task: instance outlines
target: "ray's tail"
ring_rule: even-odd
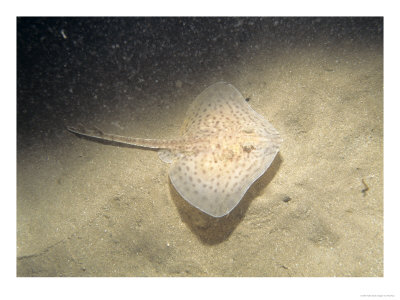
[[[100,130],[96,128],[94,129],[77,128],[66,126],[67,130],[77,135],[85,137],[102,141],[106,141],[120,144],[155,149],[163,149],[168,148],[168,145],[171,145],[172,140],[154,139],[149,139],[128,137],[105,133]]]

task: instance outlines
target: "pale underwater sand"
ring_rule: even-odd
[[[205,215],[185,202],[175,191],[168,179],[168,165],[161,162],[156,152],[101,144],[79,138],[65,131],[61,132],[57,144],[38,142],[18,151],[17,252],[17,276],[383,276],[383,57],[381,45],[345,44],[327,47],[315,43],[309,47],[301,47],[266,53],[261,50],[247,57],[241,57],[236,65],[223,66],[219,73],[203,74],[197,82],[178,84],[164,100],[157,91],[158,85],[154,84],[154,95],[135,100],[135,107],[128,111],[124,105],[105,116],[101,124],[89,119],[81,121],[112,133],[151,138],[177,137],[188,106],[206,86],[221,80],[231,83],[246,97],[250,97],[249,103],[253,109],[264,116],[280,133],[284,141],[277,157],[265,174],[250,188],[236,209],[227,217],[216,219]],[[120,98],[121,103],[132,101]],[[170,78],[174,83],[180,78]]]

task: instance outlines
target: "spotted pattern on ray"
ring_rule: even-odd
[[[67,129],[77,134],[99,139],[134,145],[142,147],[160,149],[159,156],[165,162],[172,163],[169,173],[172,184],[184,199],[197,208],[214,217],[221,217],[229,213],[240,201],[245,193],[255,180],[267,170],[279,150],[281,139],[278,133],[274,128],[265,118],[254,111],[247,103],[239,91],[231,85],[224,82],[219,82],[209,87],[198,96],[190,107],[181,130],[182,137],[174,140],[160,140],[133,138],[71,128]]]

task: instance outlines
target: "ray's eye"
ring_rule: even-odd
[[[242,147],[243,151],[249,153],[256,148],[251,144],[243,144]]]

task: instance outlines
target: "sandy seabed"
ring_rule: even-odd
[[[24,276],[350,276],[383,276],[383,44],[346,40],[336,44],[320,38],[311,43],[292,47],[265,48],[263,42],[254,42],[251,53],[226,61],[210,72],[183,77],[177,73],[153,83],[146,93],[138,89],[127,95],[116,95],[105,108],[95,101],[90,103],[86,118],[81,121],[86,125],[96,126],[107,132],[137,137],[156,138],[177,137],[188,106],[205,87],[221,80],[231,83],[247,98],[252,108],[272,123],[284,140],[278,155],[269,169],[250,188],[238,206],[228,216],[216,219],[199,212],[180,197],[168,180],[168,165],[163,163],[154,151],[106,145],[77,137],[66,131],[64,125],[74,125],[67,115],[63,121],[54,125],[56,134],[47,140],[39,130],[28,138],[20,131],[18,136],[17,235],[17,276]],[[164,94],[165,84],[171,88]]]

